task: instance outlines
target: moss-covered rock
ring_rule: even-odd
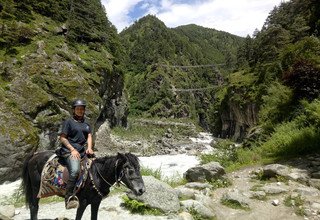
[[[33,32],[25,42],[15,41],[7,47],[0,46],[0,122],[0,143],[1,147],[0,156],[0,183],[6,180],[13,180],[19,177],[22,164],[27,153],[33,150],[42,149],[52,149],[56,147],[59,128],[63,120],[70,116],[71,102],[76,98],[81,98],[86,100],[88,104],[86,113],[94,131],[106,120],[110,121],[111,126],[120,125],[126,125],[127,109],[126,99],[123,93],[123,72],[119,66],[114,64],[119,62],[109,51],[108,46],[100,44],[70,43],[64,34],[55,30],[64,24],[33,12],[33,19],[26,22],[17,21],[13,18],[9,23],[13,26],[22,27]],[[14,36],[13,32],[8,29],[7,37]],[[5,21],[0,15],[0,22]]]

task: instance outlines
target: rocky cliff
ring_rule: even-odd
[[[19,175],[21,166],[27,153],[34,150],[54,149],[57,144],[57,132],[62,121],[70,115],[70,102],[76,98],[83,98],[88,102],[87,117],[95,130],[106,120],[110,121],[111,126],[126,124],[127,109],[126,100],[123,94],[123,73],[120,67],[116,64],[114,56],[106,47],[95,44],[70,44],[66,38],[67,26],[60,22],[55,21],[49,18],[35,14],[33,20],[28,23],[13,21],[5,22],[0,25],[1,37],[6,36],[6,31],[15,28],[15,36],[28,31],[29,35],[21,34],[21,39],[24,39],[25,43],[20,43],[10,48],[0,47],[0,143],[1,147],[0,156],[0,183],[6,180],[15,180]]]

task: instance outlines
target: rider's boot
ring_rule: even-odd
[[[65,203],[66,209],[78,208],[79,207],[79,203],[78,199],[74,194],[74,190],[77,178],[78,177],[72,177],[70,176],[67,183],[66,190],[65,199]]]

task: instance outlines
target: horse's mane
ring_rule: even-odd
[[[128,159],[129,163],[133,165],[135,169],[139,169],[140,168],[139,161],[138,157],[135,155],[131,153],[126,153],[124,154],[127,159]],[[105,156],[103,157],[97,158],[95,159],[95,163],[98,163],[103,164],[108,161],[110,162],[112,161],[116,161],[114,160],[118,157],[116,156]]]
[[[136,169],[140,169],[140,167],[139,160],[137,156],[131,153],[125,153],[125,155],[128,159],[131,165],[132,164],[135,168]]]

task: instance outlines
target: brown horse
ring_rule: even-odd
[[[93,181],[87,178],[82,189],[76,194],[79,200],[79,207],[76,214],[76,220],[80,220],[86,208],[90,203],[91,207],[91,219],[96,220],[98,215],[98,210],[102,199],[109,194],[110,188],[115,182],[120,181],[124,183],[135,195],[142,195],[145,191],[145,187],[140,171],[140,167],[138,159],[136,156],[130,153],[122,154],[119,153],[115,156],[98,158],[93,161],[89,171]],[[22,179],[23,179],[22,183],[26,199],[26,204],[30,209],[30,216],[31,220],[38,220],[39,198],[37,198],[40,186],[41,173],[46,161],[55,153],[51,151],[43,151],[45,152],[34,153],[30,153],[26,159],[23,166]]]

